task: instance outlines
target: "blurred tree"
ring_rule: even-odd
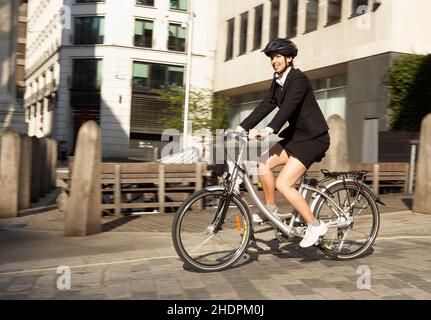
[[[228,99],[222,96],[216,96],[211,92],[207,90],[191,90],[189,102],[189,120],[193,122],[193,130],[208,129],[213,132],[217,129],[225,129],[228,125]],[[165,127],[175,129],[182,132],[183,126],[184,97],[185,95],[184,88],[179,86],[172,86],[168,90],[162,89],[155,89],[151,91],[155,94],[158,95],[160,100],[166,101],[167,105],[166,115],[164,119]]]
[[[389,120],[392,131],[411,131],[416,132],[420,131],[421,122],[426,115],[431,112],[431,55],[424,56],[414,55],[410,55],[399,59],[389,68],[388,75],[388,81],[390,97],[389,108],[390,109]]]

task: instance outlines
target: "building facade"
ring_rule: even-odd
[[[50,135],[59,140],[66,141],[70,152],[73,148],[79,128],[86,120],[96,120],[102,129],[102,146],[104,158],[152,160],[155,147],[161,147],[161,133],[165,128],[163,121],[165,105],[152,94],[151,90],[177,84],[184,85],[187,65],[187,49],[189,13],[195,11],[191,66],[191,88],[212,90],[214,74],[218,0],[196,1],[194,5],[186,0],[125,0],[121,1],[107,0],[29,0],[28,60],[26,70],[26,107],[31,135],[40,136]]]
[[[299,54],[295,61],[295,66],[305,72],[312,82],[318,102],[326,118],[336,114],[345,119],[347,124],[349,160],[353,162],[378,162],[379,132],[388,131],[387,119],[388,97],[385,80],[387,69],[396,58],[405,54],[426,54],[431,52],[431,43],[426,31],[430,26],[431,2],[424,0],[415,0],[407,2],[402,0],[232,0],[226,7],[223,0],[219,2],[218,38],[215,73],[214,91],[231,97],[231,126],[236,126],[258,105],[271,83],[273,71],[268,59],[261,51],[269,40],[276,37],[290,38],[299,48]],[[259,125],[264,128],[276,111]]]
[[[0,138],[5,129],[10,129],[19,132],[26,133],[27,129],[23,104],[24,92],[25,87],[24,78],[25,51],[26,41],[27,11],[27,1],[0,0]]]

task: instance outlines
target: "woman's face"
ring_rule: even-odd
[[[275,72],[279,73],[280,74],[284,70],[286,69],[286,65],[291,63],[290,62],[292,61],[292,57],[286,57],[278,53],[274,53],[276,54],[271,55],[271,64]]]

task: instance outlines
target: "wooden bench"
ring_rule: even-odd
[[[102,193],[114,194],[112,203],[105,203],[101,206],[106,210],[113,209],[116,215],[120,215],[123,209],[143,209],[147,208],[158,209],[158,213],[165,213],[167,208],[175,208],[179,207],[189,194],[202,189],[202,164],[170,164],[148,163],[134,163],[112,164],[103,163],[101,170],[101,182],[103,187]],[[135,200],[137,195],[141,199],[140,203]]]
[[[408,188],[409,167],[409,163],[375,163],[377,164],[369,163],[352,163],[350,167],[352,171],[353,170],[365,170],[370,172],[366,176],[366,181],[370,182],[372,186],[373,190],[376,194],[380,194],[380,188],[385,187],[391,187],[400,188],[403,192],[407,192]]]
[[[174,209],[180,206],[187,196],[196,191],[202,189],[203,186],[204,164],[171,164],[149,163],[101,163],[101,170],[102,200],[102,210],[113,210],[115,215],[120,215],[124,209],[150,209],[157,210],[158,213],[165,213],[167,208]],[[68,174],[61,179],[64,186],[63,188],[64,192],[68,193],[70,189],[72,165]]]

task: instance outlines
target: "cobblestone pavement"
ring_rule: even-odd
[[[402,195],[390,198],[389,207],[383,210],[381,229],[372,253],[358,260],[343,262],[331,260],[314,248],[300,249],[297,242],[280,244],[274,240],[274,233],[266,225],[256,228],[257,243],[251,246],[244,258],[233,268],[219,273],[200,273],[186,270],[173,249],[170,234],[171,215],[139,217],[107,222],[109,232],[85,238],[65,238],[60,229],[51,230],[62,217],[56,209],[40,213],[0,222],[0,299],[186,299],[206,300],[231,299],[255,300],[278,299],[320,300],[329,299],[431,299],[431,257],[428,252],[431,242],[431,216],[414,213],[408,210],[408,201]],[[69,266],[71,273],[70,289],[59,290],[65,283],[58,266]],[[363,281],[364,271],[371,274],[369,283]]]

